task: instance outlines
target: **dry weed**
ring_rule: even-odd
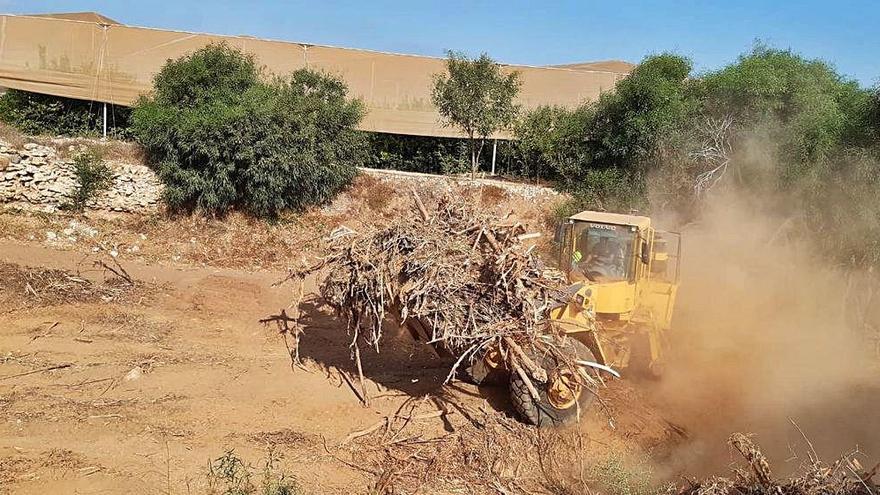
[[[47,306],[68,303],[86,303],[133,300],[147,292],[148,287],[139,283],[135,284],[118,277],[111,277],[101,284],[97,284],[76,274],[63,270],[24,267],[8,263],[0,263],[0,279],[5,280],[0,290],[0,297],[6,301],[15,301],[16,306],[20,308]]]
[[[358,175],[351,187],[349,188],[348,193],[356,203],[362,203],[367,205],[371,211],[378,212],[383,212],[398,193],[396,189],[383,180],[363,173]]]
[[[28,142],[27,138],[19,131],[14,127],[4,123],[0,122],[0,140],[7,142],[11,148],[21,148]]]
[[[485,185],[480,188],[480,204],[487,207],[496,207],[501,203],[508,200],[510,196],[507,190],[501,187],[493,185]]]

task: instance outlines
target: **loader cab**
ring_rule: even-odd
[[[679,259],[680,239],[677,233],[655,231],[649,217],[586,211],[577,214],[564,221],[557,236],[560,246],[559,266],[566,274],[569,281],[591,286],[591,306],[598,319],[628,321],[634,317],[653,320],[654,324],[668,328],[679,276]]]

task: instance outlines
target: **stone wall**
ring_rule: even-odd
[[[18,148],[0,140],[0,202],[24,209],[52,212],[68,201],[76,184],[73,159],[67,156],[76,154],[76,146],[71,146],[63,156],[53,147],[30,142]],[[107,160],[113,174],[111,186],[86,206],[91,209],[119,212],[148,213],[159,207],[162,190],[161,182],[152,170],[142,163]],[[482,178],[476,179],[408,172],[361,168],[361,172],[405,189],[424,186],[439,187],[449,191],[460,188],[475,188],[494,186],[505,190],[509,193],[526,199],[553,198],[559,194],[553,189],[541,186]],[[65,147],[62,141],[58,146]]]
[[[28,143],[19,148],[0,141],[0,202],[24,208],[51,212],[56,210],[70,198],[76,184],[73,160],[59,155],[54,148],[33,143]],[[162,188],[157,176],[143,164],[107,160],[113,175],[110,186],[86,206],[92,209],[122,212],[142,212],[156,209],[159,204]]]
[[[396,186],[405,188],[427,186],[440,187],[449,192],[453,191],[452,185],[458,188],[478,188],[486,186],[493,186],[504,190],[513,195],[528,199],[547,197],[558,197],[560,194],[552,188],[541,185],[507,181],[489,178],[478,178],[472,179],[465,175],[456,176],[452,175],[436,175],[423,173],[383,169],[359,168],[361,172],[392,183]]]

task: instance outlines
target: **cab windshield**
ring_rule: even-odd
[[[619,281],[628,279],[632,260],[634,240],[636,233],[635,227],[587,222],[575,222],[573,227],[574,245],[571,262],[571,276],[575,279],[586,279],[596,282],[604,282]]]

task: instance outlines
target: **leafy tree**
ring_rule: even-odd
[[[690,60],[681,56],[666,53],[647,57],[625,78],[618,82],[614,92],[602,94],[588,118],[587,133],[584,137],[590,153],[588,165],[601,168],[618,167],[629,169],[644,169],[653,165],[652,160],[657,158],[662,145],[672,142],[678,136],[684,125],[699,107],[688,91],[688,78],[692,67]]]
[[[541,107],[528,113],[517,128],[521,153],[540,167],[548,170],[560,189],[578,196],[578,204],[595,208],[622,211],[644,207],[647,188],[644,182],[648,172],[659,167],[664,149],[673,147],[686,134],[685,127],[699,109],[698,101],[690,92],[688,78],[691,66],[687,59],[670,53],[648,57],[626,78],[617,83],[614,93],[604,93],[597,102],[585,104],[571,111],[557,108]]]
[[[286,77],[265,78],[252,55],[242,53],[223,44],[213,44],[179,59],[168,62],[156,76],[154,93],[139,100],[133,114],[132,132],[144,147],[165,186],[165,201],[172,209],[188,211],[198,210],[213,214],[223,214],[232,208],[239,208],[261,217],[275,217],[285,209],[301,209],[328,201],[355,176],[357,167],[366,157],[364,136],[354,129],[364,114],[362,103],[347,98],[347,87],[337,78],[307,70],[299,70]]]
[[[554,106],[541,106],[531,111],[527,112],[515,126],[516,145],[519,157],[524,163],[522,167],[525,175],[534,175],[538,180],[542,177],[555,177],[561,161],[565,158],[559,155],[567,149],[560,145],[566,135],[567,125],[572,119],[572,112],[562,107]]]
[[[511,126],[518,112],[518,107],[514,103],[514,99],[518,93],[521,85],[519,72],[504,73],[500,65],[484,53],[478,58],[471,60],[463,54],[450,51],[446,63],[446,74],[435,74],[432,100],[447,125],[458,127],[467,137],[471,158],[471,174],[475,175],[485,141],[492,133]]]
[[[824,61],[807,59],[789,50],[779,50],[759,44],[735,63],[703,76],[700,82],[705,114],[714,115],[725,113],[732,115],[738,129],[748,129],[759,125],[775,127],[773,139],[780,144],[779,150],[782,161],[791,165],[817,163],[833,155],[842,145],[864,143],[866,139],[866,123],[870,95],[853,81],[846,80]],[[789,171],[798,174],[799,166]]]

